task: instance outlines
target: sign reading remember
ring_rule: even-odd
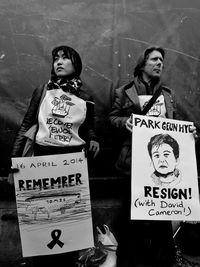
[[[131,214],[131,219],[158,220],[180,220],[187,221],[200,219],[200,209],[198,185],[198,180],[195,151],[195,143],[192,131],[193,123],[183,121],[137,115],[133,115],[132,152],[132,191]]]
[[[23,256],[25,257],[43,255],[55,254],[78,250],[94,246],[90,198],[87,163],[84,152],[79,153],[34,157],[13,158],[12,163],[14,168],[18,168],[19,172],[14,174],[15,187],[18,216]]]

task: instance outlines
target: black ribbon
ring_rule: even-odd
[[[54,249],[53,248],[56,244],[61,247],[63,247],[64,243],[59,240],[59,239],[61,235],[61,230],[57,229],[53,230],[51,233],[52,241],[48,244],[47,245],[50,249]]]

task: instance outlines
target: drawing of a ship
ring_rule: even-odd
[[[55,190],[57,191],[51,190],[47,190],[49,191],[44,190],[44,191],[33,194],[30,196],[24,199],[24,203],[26,206],[24,217],[24,218],[28,216],[32,215],[34,220],[38,219],[45,216],[46,218],[50,219],[52,214],[54,213],[65,214],[65,211],[74,207],[81,202],[81,195],[79,191],[63,191]]]

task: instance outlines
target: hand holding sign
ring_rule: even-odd
[[[133,125],[132,122],[132,116],[128,118],[125,124],[127,130],[131,132],[132,132]]]

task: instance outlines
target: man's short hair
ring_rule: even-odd
[[[148,48],[144,51],[144,52],[138,59],[137,63],[134,70],[134,77],[141,76],[142,74],[143,69],[149,56],[149,54],[153,52],[153,51],[157,51],[160,52],[164,60],[165,55],[165,51],[162,47],[156,46],[152,46]]]
[[[151,138],[147,146],[150,157],[152,158],[152,148],[155,146],[160,147],[160,145],[165,144],[167,144],[171,146],[172,147],[175,158],[178,159],[179,157],[179,145],[177,141],[172,137],[168,134],[159,134],[152,137]]]

